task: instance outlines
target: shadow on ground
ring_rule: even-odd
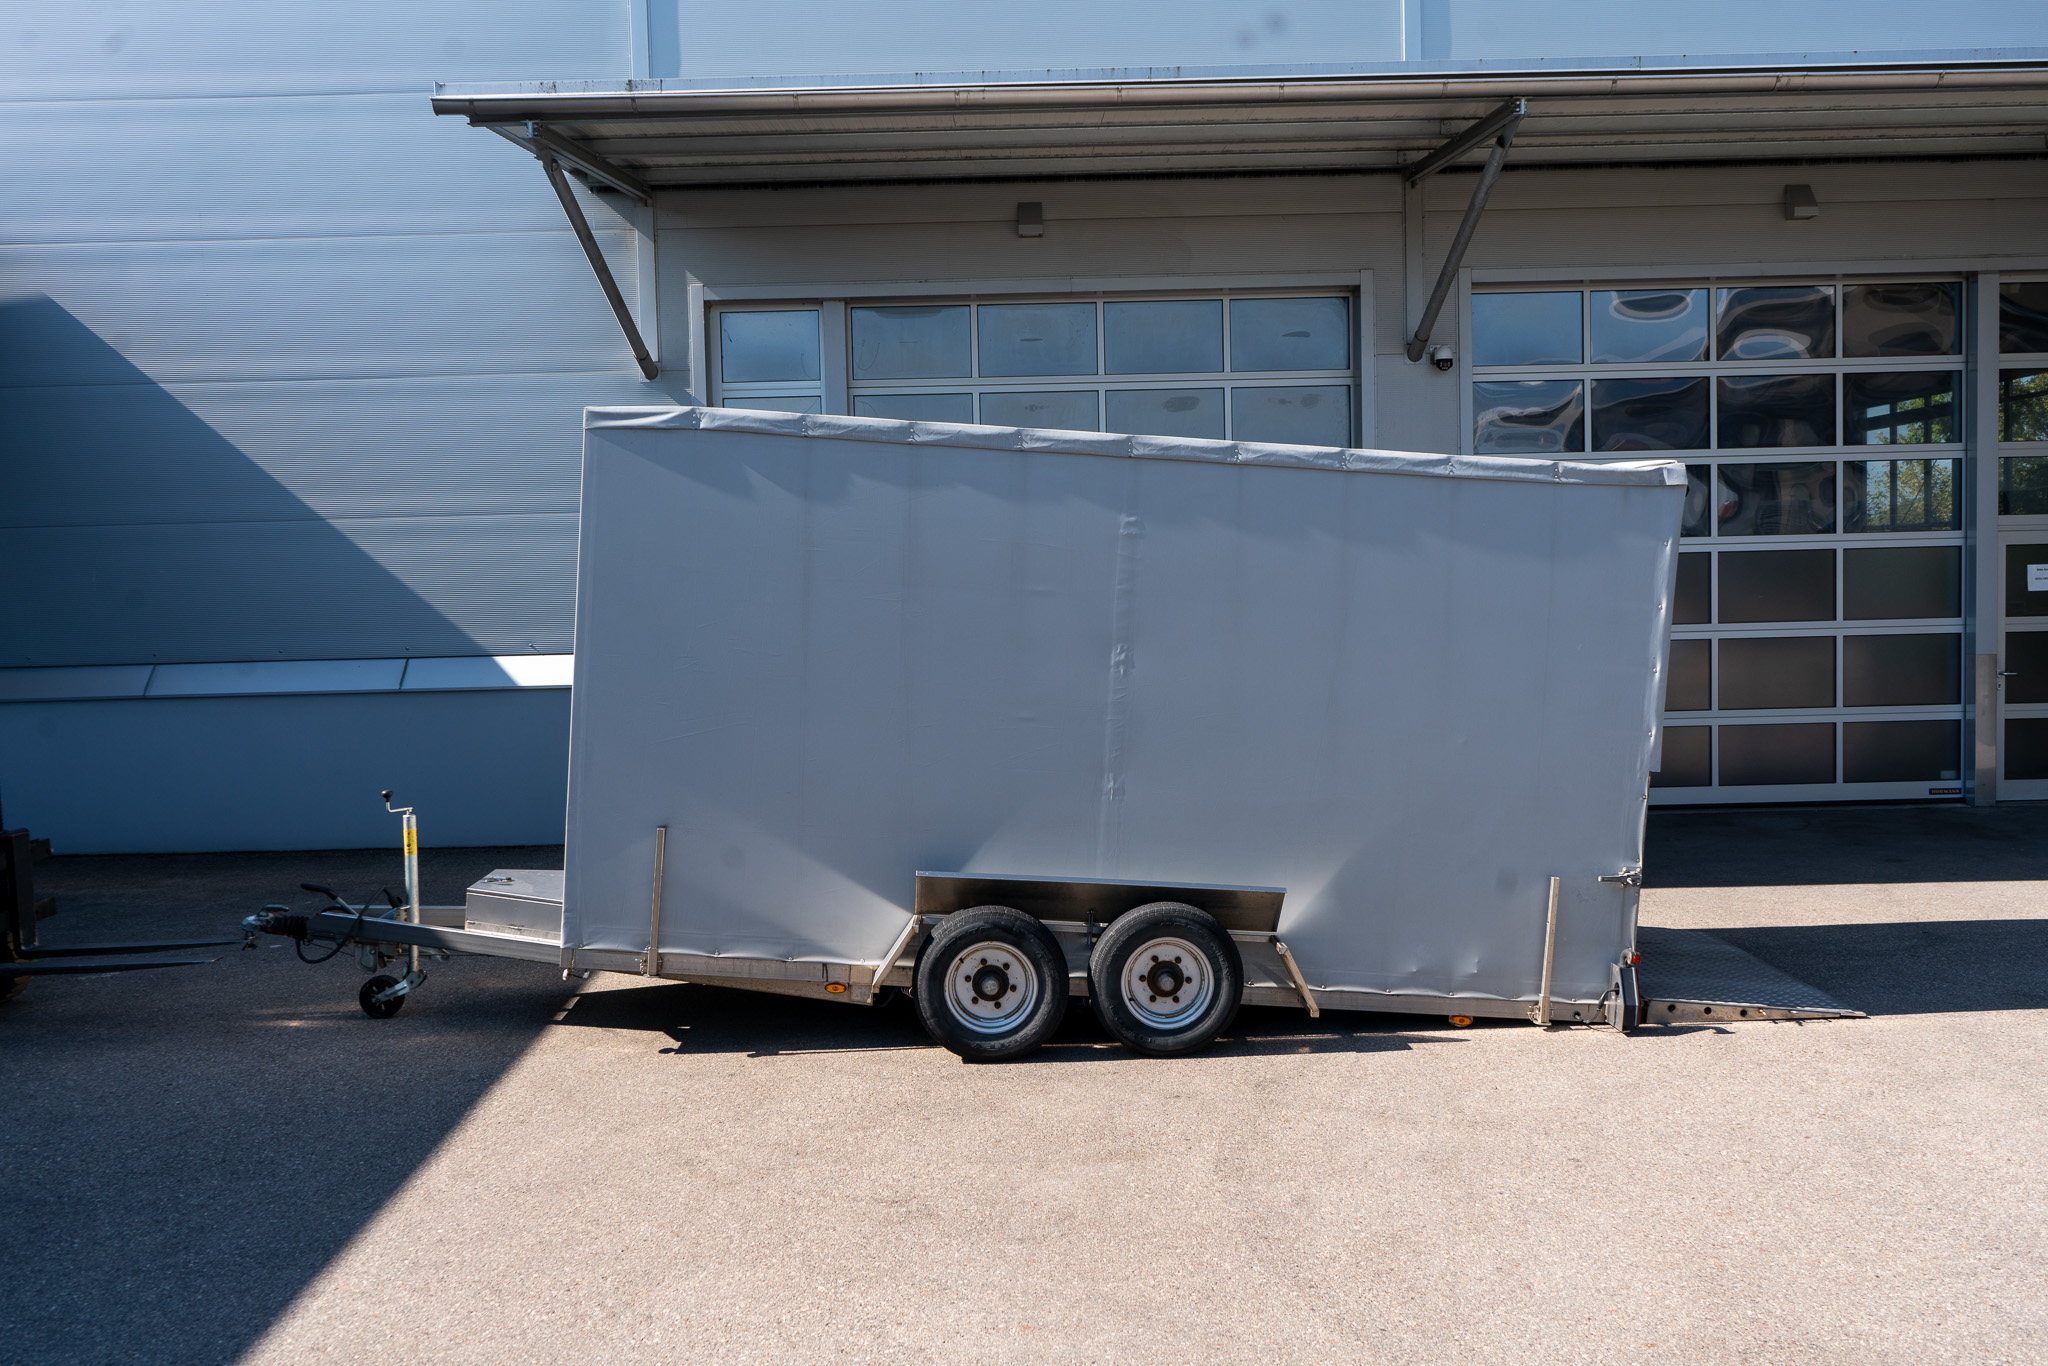
[[[1985,920],[1760,927],[1713,930],[1713,935],[1871,1015],[2048,1009],[2048,979],[2042,972],[2048,960],[2048,920]]]
[[[644,1031],[648,1056],[729,1053],[764,1059],[814,1052],[931,1049],[907,1004],[875,1009],[674,984],[591,991],[573,999],[553,968],[494,959],[442,964],[394,1021],[366,1021],[353,1004],[360,977],[348,956],[311,968],[279,942],[202,967],[101,977],[42,979],[0,1009],[0,1139],[11,1175],[9,1270],[0,1283],[8,1362],[230,1362],[255,1342],[551,1024]],[[1650,821],[1648,877],[1654,887],[1699,887],[2048,879],[2048,807],[1657,812]],[[2048,921],[1992,920],[1716,930],[1727,941],[1871,1014],[2042,1008]],[[241,915],[270,900],[314,909],[300,881],[326,882],[354,899],[401,880],[396,858],[382,851],[56,859],[37,870],[61,912],[41,927],[47,944],[230,933]],[[1295,1011],[1249,1008],[1210,1057],[1397,1051],[1473,1040],[1437,1017],[1334,1012],[1311,1022]],[[424,899],[445,904],[491,867],[560,867],[559,848],[425,850]],[[1127,1058],[1079,1003],[1038,1065]],[[1643,1040],[1700,1032],[1700,1028],[1646,1029]],[[1482,1020],[1476,1031],[1524,1026]]]
[[[589,993],[578,998],[560,1019],[567,1026],[642,1031],[667,1055],[741,1054],[757,1058],[828,1053],[935,1049],[906,998],[875,1008],[699,985],[665,984]],[[1223,1058],[1289,1053],[1351,1053],[1405,1051],[1417,1045],[1460,1041],[1441,1017],[1328,1011],[1320,1020],[1309,1020],[1298,1010],[1246,1006],[1227,1035],[1196,1058]],[[1073,1001],[1060,1032],[1030,1061],[1067,1062],[1131,1057],[1102,1027],[1085,1002]]]
[[[354,1004],[361,976],[348,953],[321,967],[303,966],[283,940],[258,951],[229,950],[209,966],[103,976],[38,979],[0,1010],[0,1139],[10,1175],[7,1215],[9,1272],[0,1278],[0,1315],[8,1363],[223,1363],[239,1357],[402,1184],[548,1024],[567,994],[557,971],[531,964],[472,959],[435,967],[422,993],[393,1021],[368,1021]],[[45,944],[234,933],[240,916],[269,900],[311,910],[320,900],[296,889],[301,880],[330,883],[351,896],[403,881],[396,856],[382,852],[58,858],[37,868],[38,890],[57,896],[59,913],[39,927]],[[422,851],[425,900],[459,902],[464,885],[497,866],[559,866],[559,849]]]
[[[1649,816],[1643,877],[1648,888],[1684,888],[2048,880],[2048,802],[1981,808],[1961,806],[1751,808],[1692,811],[1657,809]]]

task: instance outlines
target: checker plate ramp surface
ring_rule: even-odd
[[[1705,931],[1638,926],[1638,947],[1643,959],[1638,970],[1646,1024],[1751,1019],[1862,1018],[1864,1013],[1849,1008],[1818,989]]]

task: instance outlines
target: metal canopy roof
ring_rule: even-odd
[[[1526,97],[1529,112],[1513,146],[1517,165],[2042,154],[2048,141],[2048,55],[2001,60],[1515,71],[1472,73],[1381,71],[1330,74],[1002,79],[910,77],[867,84],[709,88],[676,81],[439,86],[432,101],[436,114],[463,116],[536,149],[543,139],[569,164],[634,193],[685,186],[1395,168],[1422,155],[1508,98]]]

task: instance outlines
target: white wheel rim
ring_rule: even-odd
[[[1032,1015],[1040,993],[1039,976],[1031,962],[1013,946],[1003,941],[987,941],[974,944],[957,954],[949,967],[944,998],[952,1015],[965,1028],[978,1034],[995,1035],[1011,1031]]]
[[[1215,975],[1206,956],[1188,941],[1174,937],[1162,937],[1140,944],[1127,958],[1120,984],[1125,1005],[1143,1022],[1158,1029],[1175,1029],[1199,1017],[1208,1007],[1216,991]]]

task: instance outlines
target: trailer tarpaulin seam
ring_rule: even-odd
[[[1181,462],[1266,465],[1357,472],[1529,482],[1682,487],[1686,481],[1683,463],[1673,460],[1637,460],[1606,462],[1538,460],[1505,456],[1437,455],[1393,451],[1074,432],[835,415],[797,414],[699,407],[662,408],[594,407],[585,410],[585,429],[698,429],[792,436],[817,436],[874,442],[1173,460]]]

